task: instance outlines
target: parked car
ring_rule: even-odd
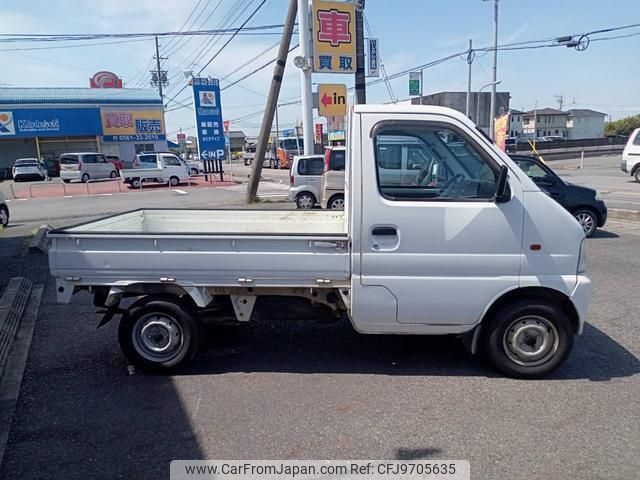
[[[299,296],[328,309],[335,317],[345,316],[361,334],[457,335],[472,353],[482,353],[501,373],[518,378],[539,378],[557,369],[569,356],[576,336],[583,333],[590,301],[591,283],[587,275],[586,241],[583,231],[566,210],[539,189],[533,181],[481,133],[464,114],[441,107],[368,104],[351,107],[345,211],[246,209],[142,209],[50,232],[49,263],[59,303],[69,303],[75,293],[93,294],[93,303],[105,313],[101,325],[119,316],[118,336],[123,353],[134,366],[159,371],[179,368],[194,358],[205,339],[202,321],[227,322],[230,316],[241,323],[251,322],[260,296]],[[382,177],[378,149],[390,137],[402,137],[412,149],[417,141],[424,158],[438,158],[438,171],[452,172],[447,183],[433,187],[426,177],[432,162],[415,171],[413,180]],[[457,137],[455,150],[444,138]]]
[[[167,183],[171,186],[176,186],[183,182],[187,182],[190,175],[189,169],[184,161],[179,157],[172,153],[158,152],[140,154],[136,155],[133,165],[134,169],[125,169],[121,171],[121,175],[125,183],[129,183],[136,188],[140,188],[144,182]]]
[[[23,158],[15,161],[12,170],[12,174],[14,182],[19,182],[25,180],[44,180],[47,178],[47,174],[46,170],[40,161],[35,158]]]
[[[309,155],[307,156],[294,156],[290,174],[290,178],[289,199],[296,202],[297,207],[301,209],[311,209],[320,202],[322,193],[322,187],[324,167],[324,159],[323,155]]]
[[[631,134],[623,151],[622,157],[621,168],[622,171],[634,177],[636,182],[640,182],[640,127]]]
[[[202,161],[193,159],[183,159],[179,157],[188,170],[190,175],[197,175],[204,172],[204,166]]]
[[[344,193],[345,177],[346,155],[346,147],[342,146],[332,146],[326,148],[324,157],[325,163],[322,185],[322,196],[321,203],[323,208],[335,210],[338,209],[344,209]]]
[[[119,175],[116,166],[111,162],[107,160],[105,155],[93,152],[85,153],[67,153],[60,155],[60,176],[66,184],[73,180],[79,180],[86,183],[91,180],[110,178],[115,178]]]
[[[121,160],[119,156],[111,155],[105,155],[106,159],[110,162],[114,164],[118,173],[125,168],[124,162]]]
[[[600,228],[605,225],[607,218],[607,208],[600,194],[594,189],[565,182],[550,168],[536,157],[525,155],[511,155],[512,160],[531,178],[541,190],[545,192],[571,213],[580,224],[586,236],[590,237]]]
[[[7,204],[6,203],[5,198],[2,192],[0,190],[0,227],[4,227],[8,225],[10,217],[9,209]]]

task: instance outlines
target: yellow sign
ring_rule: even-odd
[[[506,151],[506,142],[508,135],[509,125],[510,119],[510,115],[511,114],[507,113],[494,119],[494,140],[496,144],[501,150]]]
[[[163,110],[153,110],[108,109],[101,109],[101,116],[103,132],[103,139],[107,141],[142,141],[163,140],[166,138],[165,131]]]
[[[355,7],[353,2],[317,1],[313,1],[314,65],[314,72],[325,73],[354,73],[356,69]]]
[[[344,116],[347,112],[347,89],[345,84],[318,84],[318,108],[320,116]]]

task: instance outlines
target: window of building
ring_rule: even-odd
[[[468,201],[489,200],[495,197],[498,166],[478,152],[482,151],[455,131],[434,125],[416,123],[403,126],[381,127],[374,137],[378,188],[381,195],[388,199],[396,201],[441,201],[445,200]]]

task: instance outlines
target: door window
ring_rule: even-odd
[[[415,124],[404,127],[395,125],[378,129],[374,137],[378,186],[380,194],[387,199],[398,201],[408,200],[417,201],[465,200],[472,201],[493,199],[496,191],[497,175],[499,169],[495,162],[479,153],[481,150],[457,132],[447,128],[441,128],[435,125],[429,126]],[[390,175],[387,166],[402,167],[402,150],[407,151],[407,166],[402,175]]]
[[[88,154],[83,156],[83,163],[88,164],[94,164],[98,163],[97,156],[98,155],[92,154]]]
[[[514,161],[527,175],[534,183],[539,184],[548,183],[550,178],[552,179],[556,177],[554,174],[547,171],[535,161],[522,158],[515,158]]]
[[[297,173],[304,176],[322,176],[324,169],[324,162],[323,158],[319,157],[320,158],[304,158],[299,160],[298,164]]]
[[[182,165],[180,161],[177,157],[171,156],[163,156],[163,161],[165,166],[180,166]]]

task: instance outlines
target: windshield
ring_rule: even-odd
[[[38,166],[38,164],[37,160],[33,159],[20,159],[15,162],[15,166]]]

